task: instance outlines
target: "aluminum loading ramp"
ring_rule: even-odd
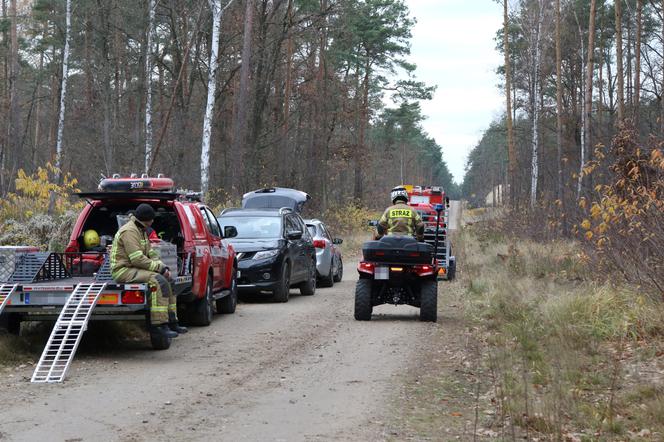
[[[18,286],[17,284],[4,284],[0,286],[0,315],[8,303],[11,296],[16,290]]]
[[[80,283],[75,288],[65,304],[52,331],[46,346],[31,378],[31,383],[49,383],[62,382],[73,359],[79,344],[85,331],[92,312],[98,301],[101,293],[106,287],[106,283]]]

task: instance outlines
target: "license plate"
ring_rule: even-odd
[[[376,267],[375,270],[374,274],[374,278],[377,280],[388,280],[389,278],[389,268],[387,267]]]

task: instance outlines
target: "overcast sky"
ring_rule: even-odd
[[[443,156],[456,181],[460,183],[463,177],[466,158],[469,152],[478,142],[482,133],[503,108],[503,98],[497,86],[500,80],[494,71],[501,64],[501,56],[495,49],[495,33],[502,25],[502,6],[493,0],[406,0],[413,17],[417,20],[413,35],[410,60],[417,65],[416,77],[429,85],[437,85],[437,90],[433,100],[422,102],[423,114],[429,118],[423,123],[424,128],[443,148]]]

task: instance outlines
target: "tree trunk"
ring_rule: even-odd
[[[282,152],[287,152],[289,137],[290,109],[292,79],[293,57],[293,9],[293,1],[289,0],[287,8],[288,33],[286,57],[286,71],[284,87],[283,110],[283,122],[281,134],[282,139],[281,142]]]
[[[626,80],[625,93],[626,91],[625,102],[631,107],[633,103],[633,93],[632,70],[632,49],[633,51],[632,42],[632,13],[630,3],[626,2],[628,11],[626,22],[626,29],[627,39],[625,46],[627,53],[625,59],[626,64],[625,68]]]
[[[621,123],[624,119],[625,115],[624,82],[623,53],[622,38],[622,0],[615,0],[615,16],[616,38],[616,43],[617,83],[617,99],[618,123]]]
[[[152,108],[152,65],[152,50],[154,34],[154,27],[156,4],[156,0],[150,0],[148,8],[148,26],[146,38],[145,61],[145,87],[146,93],[145,116],[145,135],[144,166],[144,172],[148,173],[152,155],[153,141]]]
[[[532,104],[532,117],[533,123],[532,134],[531,181],[531,188],[530,203],[531,209],[535,207],[537,200],[538,181],[539,171],[539,106],[540,84],[540,65],[541,53],[540,46],[542,22],[544,18],[542,1],[538,1],[538,11],[537,26],[535,30],[534,53],[532,71],[533,81]]]
[[[589,23],[588,50],[588,55],[586,69],[584,100],[584,134],[585,142],[590,154],[593,145],[592,134],[592,106],[593,86],[595,34],[596,0],[591,0]],[[584,172],[584,164],[582,161],[579,174],[580,179],[578,183],[582,184]]]
[[[208,0],[212,11],[213,23],[213,27],[210,59],[208,81],[208,89],[206,110],[204,120],[203,136],[202,140],[200,164],[200,173],[201,191],[203,195],[207,194],[209,187],[210,147],[210,143],[216,88],[216,77],[218,66],[218,58],[219,38],[222,15],[224,10],[229,7],[233,0],[229,1],[226,6],[222,9],[221,4],[221,0]]]
[[[511,79],[511,73],[509,45],[509,27],[508,4],[508,0],[503,0],[504,12],[504,38],[505,72],[506,117],[507,135],[508,160],[509,164],[509,191],[510,203],[512,208],[516,208],[516,181],[515,179],[517,166],[516,161],[516,153],[513,133],[512,110]]]
[[[581,119],[580,148],[580,159],[579,172],[577,176],[577,201],[581,197],[583,173],[582,173],[586,158],[586,134],[585,130],[586,126],[585,101],[585,84],[582,80],[580,90],[579,104]],[[585,44],[581,26],[575,11],[575,19],[576,19],[579,32],[581,58],[581,77],[583,77],[586,72],[586,65]],[[575,107],[576,109],[576,103],[574,103]]]
[[[9,6],[10,24],[10,34],[9,38],[10,46],[9,60],[8,81],[8,116],[5,148],[1,155],[0,162],[0,173],[4,174],[7,164],[7,159],[12,153],[15,165],[17,162],[17,157],[20,156],[19,148],[10,153],[9,146],[14,146],[18,144],[19,132],[19,104],[17,87],[19,71],[18,44],[17,31],[17,0],[10,0]]]
[[[249,90],[251,67],[251,63],[253,32],[253,0],[246,0],[244,19],[244,30],[241,60],[239,91],[237,95],[236,108],[236,112],[234,126],[233,146],[231,150],[241,160],[237,162],[236,167],[231,168],[233,176],[232,182],[237,185],[238,179],[243,174],[245,167],[242,160],[245,156],[247,150],[246,145],[246,129],[248,122],[248,118],[247,111],[249,104],[250,91]]]
[[[69,61],[71,25],[71,0],[66,0],[66,14],[65,41],[63,54],[61,88],[59,111],[56,144],[55,168],[54,177],[55,183],[60,183],[62,178],[63,156],[64,151],[63,142],[67,89],[68,73],[69,67],[68,65]],[[55,208],[56,196],[54,192],[50,193],[48,213],[52,214]]]
[[[633,115],[634,125],[637,131],[637,135],[639,132],[639,122],[641,82],[641,57],[642,35],[642,22],[643,0],[637,0],[637,20],[635,56],[635,66],[633,100]]]
[[[366,147],[366,131],[368,126],[369,112],[369,94],[371,66],[368,58],[364,67],[364,78],[362,84],[362,93],[361,110],[359,130],[359,142],[355,149],[354,160],[354,189],[353,194],[355,201],[359,203],[362,197],[362,161]]]
[[[556,110],[556,129],[557,157],[557,198],[561,205],[561,207],[564,203],[563,188],[562,144],[563,131],[562,114],[562,60],[561,37],[561,13],[560,0],[556,0]]]
[[[64,148],[63,147],[63,139],[65,119],[65,114],[67,90],[67,83],[68,79],[70,43],[71,23],[71,0],[66,0],[66,17],[65,40],[63,55],[61,89],[58,125],[56,144],[56,156],[55,165],[57,182],[61,177],[61,172]]]

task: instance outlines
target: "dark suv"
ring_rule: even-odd
[[[237,253],[238,269],[238,288],[241,293],[271,293],[275,301],[288,302],[290,289],[294,286],[298,287],[302,295],[314,295],[316,286],[316,256],[312,238],[301,217],[291,209],[284,208],[278,209],[263,208],[259,209],[225,209],[218,219],[223,229],[227,226],[233,226],[237,229],[238,235],[229,241]]]

